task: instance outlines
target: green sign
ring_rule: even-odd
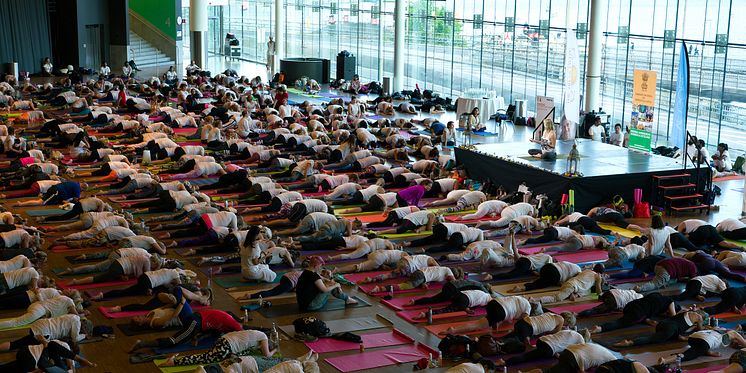
[[[726,51],[727,46],[728,42],[728,34],[717,34],[716,36],[716,40],[715,53],[718,54],[724,54]]]
[[[675,30],[665,30],[664,33],[664,48],[674,48],[675,44]]]
[[[633,127],[630,131],[629,145],[629,149],[649,153],[651,149],[652,136],[652,132],[644,130],[640,130]]]
[[[514,32],[515,30],[515,22],[513,17],[506,17],[505,20],[505,32]]]
[[[304,7],[304,0],[296,0],[296,9],[302,11]]]
[[[379,17],[380,10],[378,6],[377,5],[373,5],[371,8],[371,15],[372,19],[378,19]]]
[[[620,44],[624,44],[628,43],[629,39],[629,26],[619,26],[618,29],[618,39],[617,43]]]
[[[330,14],[335,15],[333,14],[337,14],[337,3],[331,3],[330,6]]]
[[[579,40],[584,40],[586,39],[587,29],[587,23],[578,23],[577,25],[576,34],[576,38]]]

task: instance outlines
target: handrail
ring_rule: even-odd
[[[688,153],[688,145],[691,140],[697,150],[696,154],[698,159],[701,152],[701,148],[702,148],[688,130],[686,136],[685,148],[682,150],[684,154],[684,158],[683,166],[685,171],[687,164],[687,159],[690,160],[695,167],[697,176],[696,177],[696,185],[699,190],[701,185],[703,191],[712,190],[712,178],[707,175],[704,178],[704,182],[700,171],[701,165],[699,161],[692,158]]]

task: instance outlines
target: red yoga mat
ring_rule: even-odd
[[[100,306],[98,308],[102,315],[108,319],[129,318],[137,316],[142,316],[146,315],[149,311],[133,311],[111,312],[107,311],[108,307]],[[210,307],[199,304],[195,304],[190,307],[194,310],[206,309]]]
[[[435,308],[439,308],[447,306],[449,302],[434,303],[430,304],[416,305],[406,305],[410,300],[415,299],[422,298],[418,296],[419,297],[408,297],[396,298],[389,300],[381,300],[381,303],[386,305],[391,308],[397,311],[410,310],[414,310],[425,309],[430,307]]]
[[[560,315],[561,312],[569,312],[578,313],[583,311],[588,310],[596,306],[601,304],[603,302],[589,302],[591,303],[573,304],[564,305],[553,307],[548,307],[547,310]]]
[[[372,348],[410,344],[414,342],[413,339],[396,329],[381,333],[364,334],[360,335],[362,339],[362,345],[366,348]],[[346,351],[355,350],[359,349],[360,344],[352,342],[338,340],[331,338],[322,338],[315,342],[305,342],[307,347],[317,353],[324,353]]]
[[[583,263],[596,262],[608,260],[608,252],[601,250],[579,250],[581,251],[570,253],[553,255],[555,261],[565,261],[575,263]]]
[[[356,219],[357,219],[364,223],[370,223],[374,222],[383,221],[387,218],[380,214],[376,214],[374,215],[364,215],[348,216],[344,216],[345,219],[352,221]]]
[[[328,358],[325,361],[342,372],[350,372],[381,367],[409,363],[414,362],[422,358],[427,358],[431,353],[434,359],[440,355],[438,351],[423,344],[417,344],[397,348],[365,352],[357,354]]]
[[[135,279],[124,281],[117,281],[96,283],[76,285],[67,285],[66,282],[57,282],[58,286],[63,289],[76,289],[80,290],[100,288],[118,286],[127,286],[135,284],[137,280]]]
[[[437,314],[433,315],[433,320],[446,320],[455,318],[466,317],[471,317],[482,316],[486,315],[486,308],[480,307],[476,309],[471,313],[468,313],[463,311],[447,313]],[[428,322],[426,318],[414,318],[424,311],[422,310],[410,310],[406,311],[400,311],[395,313],[403,319],[413,324],[422,323]]]
[[[429,325],[425,326],[425,329],[435,336],[443,336],[439,333],[445,333],[449,327],[460,327],[470,325],[475,325],[481,322],[479,320],[467,320],[467,321],[444,323],[444,324]],[[497,331],[493,331],[489,328],[475,330],[470,332],[460,333],[466,335],[477,335],[488,334],[503,335],[513,329],[513,322],[508,323],[502,323]]]

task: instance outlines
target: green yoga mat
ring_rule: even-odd
[[[388,239],[393,239],[408,238],[419,237],[428,235],[432,235],[432,231],[424,231],[419,233],[411,232],[399,233],[380,235],[380,237]]]
[[[0,331],[6,331],[17,330],[28,329],[30,326],[30,324],[27,324],[23,325],[10,328],[0,329]],[[4,319],[0,319],[0,321],[5,321],[10,320],[10,318],[6,318]]]
[[[266,284],[265,282],[248,282],[242,280],[242,276],[240,274],[236,275],[219,276],[213,277],[213,281],[217,284],[224,288],[248,287],[253,286],[259,285]],[[281,278],[287,272],[277,272],[277,275],[272,283],[279,283]]]
[[[67,210],[56,208],[47,208],[49,209],[30,210],[26,211],[27,215],[33,217],[52,216],[61,215],[69,211]]]
[[[323,98],[323,96],[310,94],[303,91],[299,90],[295,88],[289,88],[286,90],[290,93],[296,94],[302,96],[312,98]]]
[[[158,367],[158,363],[159,364],[166,361],[166,359],[156,359],[152,361],[162,372],[166,373],[181,372],[188,371],[190,372],[195,370],[202,366],[200,365],[189,365],[185,366],[167,367]]]
[[[731,243],[742,246],[742,247],[746,248],[746,241],[742,241],[729,239],[725,239],[725,241]]]
[[[296,303],[275,305],[268,308],[263,308],[258,311],[261,315],[267,318],[271,318],[297,315],[301,313]],[[349,308],[358,308],[371,306],[371,304],[356,296],[352,297],[359,302],[353,305],[345,305],[345,301],[340,299],[335,298],[330,295],[330,298],[324,308],[313,312],[341,310]]]

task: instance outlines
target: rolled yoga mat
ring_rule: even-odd
[[[303,313],[298,308],[297,303],[292,303],[288,304],[274,305],[267,308],[261,308],[258,312],[263,316],[267,318],[272,318],[296,315]],[[339,310],[353,308],[370,307],[371,304],[360,298],[355,296],[351,297],[359,302],[355,304],[346,305],[344,300],[335,298],[330,295],[327,304],[321,309],[314,311],[307,311],[310,312],[319,312]]]

